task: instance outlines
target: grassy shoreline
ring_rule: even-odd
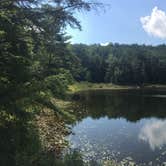
[[[154,84],[148,84],[143,86],[139,86],[133,85],[134,86],[126,85],[117,85],[109,83],[98,83],[82,82],[77,82],[69,86],[69,92],[67,93],[74,93],[82,91],[91,90],[124,90],[141,89],[166,89],[166,85]]]

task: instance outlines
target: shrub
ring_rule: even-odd
[[[71,75],[69,71],[65,70],[62,70],[59,74],[55,75],[49,76],[45,79],[46,88],[49,89],[54,96],[59,98],[63,98],[65,95],[68,88],[68,85],[72,83],[73,81],[72,75]]]

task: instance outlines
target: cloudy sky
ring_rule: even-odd
[[[103,0],[101,1],[111,6],[107,7],[105,12],[101,10],[100,12],[94,11],[87,13],[86,12],[77,14],[77,18],[80,20],[82,27],[82,31],[75,30],[68,28],[67,30],[68,34],[72,36],[71,43],[84,43],[88,44],[97,43],[102,43],[104,44],[108,42],[128,43],[129,44],[133,43],[144,44],[156,45],[166,43],[166,0]]]

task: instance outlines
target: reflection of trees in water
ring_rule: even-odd
[[[79,161],[81,166],[82,161],[81,156],[76,153],[67,155],[63,160],[59,160],[55,157],[55,153],[44,150],[41,145],[37,131],[29,120],[30,116],[20,110],[15,112],[17,115],[15,120],[4,120],[4,118],[0,113],[0,165],[11,166],[17,165],[18,166],[24,166],[39,165],[43,166],[52,165],[64,165],[68,164],[69,165]],[[90,116],[95,119],[106,116],[109,118],[125,118],[130,121],[134,122],[142,118],[151,117],[156,117],[165,118],[165,113],[166,103],[164,98],[155,98],[137,95],[137,93],[132,93],[102,92],[94,92],[87,93],[83,93],[79,95],[79,99],[76,103],[75,112],[79,120],[84,118]],[[143,135],[144,139],[148,140],[150,144],[155,143],[155,139],[149,139],[148,135]],[[152,131],[150,134],[154,135]],[[153,123],[152,126],[152,130],[153,132]],[[165,134],[164,136],[161,138],[165,138]],[[160,123],[161,125],[164,123]],[[165,121],[164,124],[165,127]]]
[[[75,111],[78,116],[79,119],[81,119],[89,116],[95,119],[96,119],[107,116],[109,118],[124,118],[128,120],[129,121],[135,122],[143,118],[154,117],[165,118],[166,116],[165,112],[166,104],[166,99],[162,98],[160,98],[150,97],[150,93],[149,95],[139,94],[142,93],[138,91],[134,92],[135,91],[124,93],[126,92],[116,92],[95,91],[91,92],[85,92],[80,94],[79,98],[80,98],[75,107],[76,111]]]

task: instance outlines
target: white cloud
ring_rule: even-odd
[[[105,42],[107,43],[100,43],[101,46],[105,46],[109,45],[109,42]]]
[[[166,120],[157,120],[150,122],[146,124],[145,125],[141,130],[139,135],[139,139],[144,140],[142,141],[148,142],[152,150],[156,150],[154,149],[159,148],[166,144]]]
[[[150,16],[141,17],[140,20],[142,24],[143,29],[150,35],[163,39],[166,39],[166,13],[163,11],[158,9],[158,7],[154,7]]]

